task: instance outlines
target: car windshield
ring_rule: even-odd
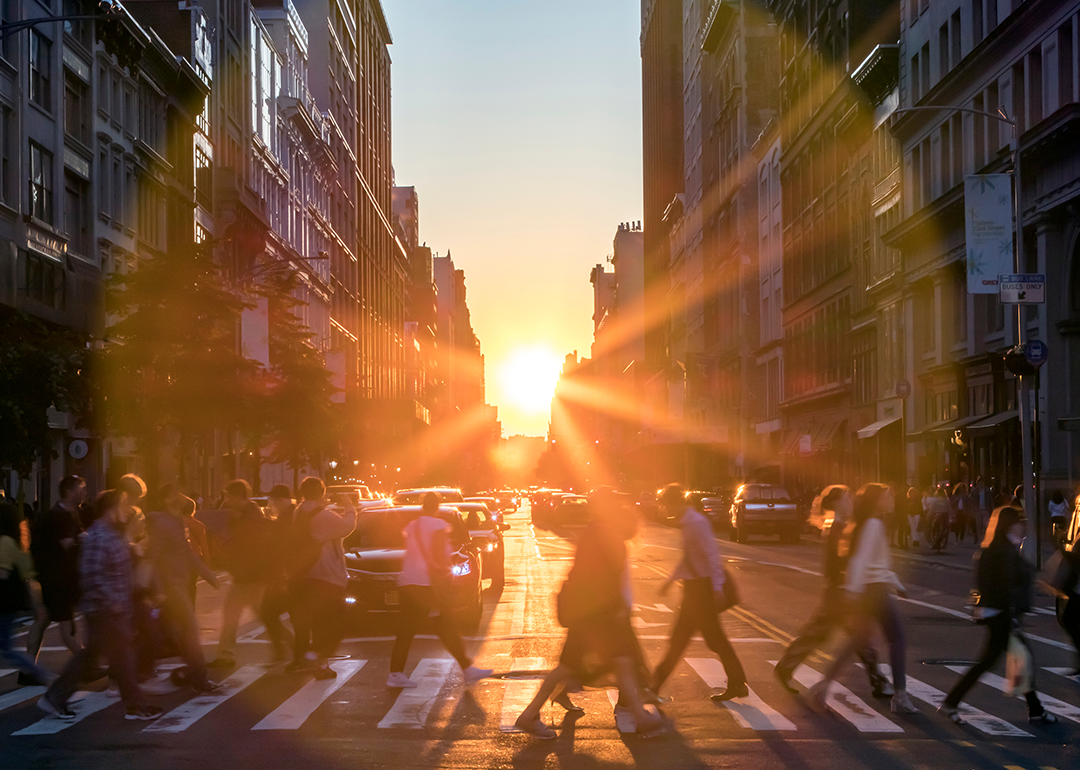
[[[744,491],[742,496],[745,501],[790,502],[790,497],[786,489],[782,487],[766,485],[749,485]]]
[[[492,521],[491,515],[487,509],[481,506],[477,506],[466,509],[458,509],[462,516],[469,530],[474,530],[490,528]]]
[[[409,522],[420,515],[418,509],[386,508],[366,511],[358,515],[356,529],[344,540],[344,547],[349,548],[378,549],[401,549],[405,547],[403,531]],[[468,529],[462,517],[455,511],[442,508],[437,515],[451,525],[450,540],[455,549],[470,540]]]

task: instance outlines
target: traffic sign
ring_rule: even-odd
[[[1024,346],[1024,358],[1028,363],[1037,368],[1046,362],[1048,355],[1048,348],[1045,342],[1038,340],[1030,340]]]
[[[999,276],[999,299],[1002,304],[1043,304],[1045,300],[1045,274],[1007,274]]]
[[[911,388],[910,383],[905,379],[901,379],[896,384],[896,393],[897,397],[904,399],[910,396]]]

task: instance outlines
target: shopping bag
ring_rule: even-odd
[[[1027,647],[1016,633],[1012,633],[1009,638],[1006,662],[1006,685],[1004,689],[1006,695],[1025,694],[1031,690],[1031,672],[1032,660]]]

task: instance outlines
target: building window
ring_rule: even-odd
[[[6,24],[18,21],[16,5],[16,0],[0,0],[0,24]],[[18,35],[8,35],[0,40],[0,56],[10,62],[16,54],[17,49],[15,44],[18,38]]]
[[[52,260],[41,255],[31,252],[26,252],[26,263],[24,293],[29,298],[42,303],[54,309],[62,310],[66,309],[65,286],[66,274],[63,267]]]
[[[71,172],[65,171],[65,197],[64,201],[65,213],[65,229],[69,238],[68,248],[70,252],[86,257],[91,257],[91,232],[89,186],[87,182]]]
[[[30,147],[31,162],[30,175],[30,193],[31,215],[41,221],[49,224],[53,223],[53,155],[36,143],[31,142]]]
[[[87,49],[91,49],[91,23],[87,21],[70,21],[64,21],[64,32],[83,47]],[[89,15],[80,0],[63,0],[63,16]]]
[[[51,42],[35,29],[31,29],[29,37],[30,100],[42,108],[48,111],[52,110],[51,95]]]
[[[65,102],[64,107],[65,131],[68,135],[85,144],[89,144],[91,127],[89,88],[86,83],[73,72],[65,68],[64,74],[65,82]]]
[[[207,209],[212,208],[212,190],[213,180],[211,159],[203,148],[197,146],[194,151],[195,183],[196,202],[201,206]]]
[[[0,201],[10,205],[14,203],[15,194],[15,178],[14,145],[17,135],[14,122],[14,111],[6,105],[0,105]]]

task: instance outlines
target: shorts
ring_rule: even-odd
[[[47,612],[51,622],[65,622],[74,620],[74,611],[78,601],[77,592],[65,586],[43,583],[41,587],[42,602]]]

